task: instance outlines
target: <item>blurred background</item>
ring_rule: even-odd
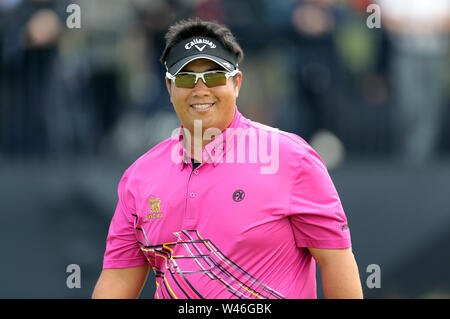
[[[241,67],[244,79],[238,103],[239,109],[246,117],[300,135],[318,151],[327,165],[347,213],[364,292],[367,298],[450,298],[450,158],[449,47],[450,13],[449,0],[278,0],[129,0],[0,0],[0,247],[2,254],[0,265],[0,298],[89,298],[100,273],[108,228],[117,201],[116,188],[122,173],[139,156],[164,139],[179,125],[164,84],[164,68],[157,62],[164,46],[164,35],[169,25],[177,20],[195,16],[220,22],[229,26],[244,49],[245,57]],[[68,288],[66,266],[77,263],[81,269],[81,288]],[[71,3],[80,7],[81,28],[73,28],[73,11],[66,11]],[[154,287],[151,274],[140,298],[153,298]],[[379,288],[373,286],[372,263],[380,267]],[[366,10],[374,3],[381,9],[381,26],[376,28],[376,10]]]

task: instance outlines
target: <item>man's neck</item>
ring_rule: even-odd
[[[217,136],[213,136],[212,138],[208,139],[201,138],[197,138],[194,136],[191,141],[191,144],[188,149],[186,144],[184,146],[188,152],[189,156],[199,162],[202,162],[202,152],[205,146],[217,138]]]

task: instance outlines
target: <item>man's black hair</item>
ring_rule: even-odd
[[[224,47],[237,56],[237,62],[240,63],[243,59],[244,54],[240,46],[231,32],[229,28],[216,22],[210,21],[205,21],[198,18],[193,18],[185,20],[181,20],[170,26],[168,31],[165,36],[166,44],[165,48],[160,58],[160,62],[164,64],[171,48],[183,40],[197,36],[209,37],[218,40]]]

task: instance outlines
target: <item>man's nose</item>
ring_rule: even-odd
[[[193,93],[196,94],[201,94],[206,95],[210,93],[209,89],[206,85],[201,78],[199,78],[193,89]]]

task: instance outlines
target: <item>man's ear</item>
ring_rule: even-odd
[[[236,99],[239,95],[239,92],[241,87],[242,81],[242,74],[243,73],[239,72],[235,75],[234,81],[235,91]]]
[[[165,76],[166,85],[169,95],[171,95],[171,84],[172,86],[171,80],[166,77]]]

